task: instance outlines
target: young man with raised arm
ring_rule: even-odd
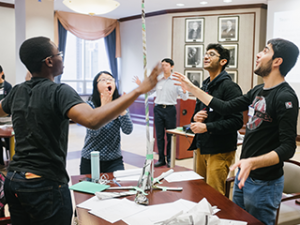
[[[283,162],[293,156],[295,152],[296,144],[298,108],[298,99],[294,91],[284,79],[287,74],[296,63],[299,53],[298,47],[292,42],[280,38],[269,40],[265,48],[257,54],[255,73],[263,78],[264,83],[256,86],[244,95],[233,100],[229,101],[223,101],[208,94],[196,87],[186,78],[181,74],[175,72],[175,78],[183,88],[185,88],[192,93],[206,105],[223,114],[229,114],[234,112],[243,111],[248,109],[249,120],[247,124],[240,161],[236,162],[231,168],[231,170],[238,169],[233,192],[233,201],[252,215],[266,224],[274,224],[276,219],[276,211],[279,206],[282,194],[284,182],[283,173]]]
[[[104,106],[94,109],[84,102],[72,88],[65,84],[57,84],[53,82],[55,76],[63,73],[62,53],[58,51],[57,46],[46,37],[35,37],[27,40],[21,45],[19,53],[21,60],[33,76],[29,81],[16,85],[0,104],[0,117],[11,113],[15,134],[16,144],[13,159],[10,163],[4,187],[5,195],[8,204],[13,225],[36,224],[51,225],[55,224],[64,225],[71,224],[72,212],[71,196],[68,187],[69,178],[66,169],[66,161],[69,121],[70,118],[75,122],[92,129],[97,129],[116,117],[126,109],[138,96],[151,90],[157,84],[157,77],[162,70],[159,65],[155,67],[150,76],[135,90]]]
[[[174,86],[174,81],[172,80],[172,76],[174,65],[174,61],[169,58],[164,58],[161,62],[163,70],[163,74],[158,77],[158,82],[156,86],[149,94],[150,95],[156,92],[156,95],[154,111],[154,121],[156,132],[157,146],[159,154],[159,160],[153,166],[158,167],[166,165],[170,168],[171,150],[171,138],[172,134],[167,133],[167,142],[166,157],[165,154],[165,131],[168,129],[176,129],[176,111],[177,97],[180,96],[184,101],[188,99],[188,92],[185,90],[177,86]],[[138,77],[134,77],[134,82],[139,85],[141,82]]]
[[[226,182],[230,166],[235,156],[235,152],[237,148],[237,130],[241,128],[243,124],[243,117],[242,112],[233,113],[225,116],[219,113],[206,105],[198,99],[197,99],[194,113],[191,122],[191,129],[195,134],[195,136],[189,150],[193,150],[197,149],[196,159],[196,172],[200,175],[205,178],[207,184],[208,184],[224,195],[225,194]],[[218,44],[209,44],[206,49],[206,52],[204,56],[204,69],[209,72],[209,76],[203,83],[201,89],[207,93],[217,98],[225,101],[233,99],[242,95],[242,92],[239,86],[233,82],[228,74],[225,70],[226,66],[229,62],[229,50]]]

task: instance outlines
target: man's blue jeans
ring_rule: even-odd
[[[68,184],[61,184],[55,181],[43,178],[25,179],[25,172],[8,172],[5,180],[4,189],[6,199],[8,203],[12,222],[13,225],[55,225],[70,225],[72,217],[72,206],[70,192],[68,188]]]
[[[268,225],[274,225],[276,219],[277,209],[280,204],[283,190],[284,180],[283,176],[275,180],[270,181],[258,180],[248,177],[243,188],[239,190],[238,184],[239,182],[238,177],[239,171],[236,176],[234,185],[233,194],[233,202],[235,203],[259,220]]]

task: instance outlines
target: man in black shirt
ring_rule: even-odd
[[[135,90],[104,106],[93,109],[81,99],[79,95],[70,87],[65,84],[57,84],[53,82],[55,76],[63,73],[62,54],[50,39],[43,37],[37,37],[26,40],[20,47],[20,58],[32,75],[31,80],[16,85],[0,104],[0,117],[11,113],[16,141],[15,154],[9,166],[4,188],[5,194],[9,207],[11,218],[14,225],[28,224],[59,225],[71,224],[72,212],[72,207],[70,193],[68,187],[69,178],[66,169],[66,161],[69,119],[91,129],[97,129],[116,117],[127,108],[138,96],[151,90],[157,84],[157,77],[161,70],[160,66],[156,67],[148,78]]]
[[[194,113],[191,122],[191,130],[196,134],[190,147],[189,150],[197,150],[196,172],[203,177],[207,183],[222,194],[225,195],[225,185],[231,163],[235,156],[235,151],[237,147],[237,130],[241,128],[243,124],[243,116],[241,112],[231,114],[224,116],[209,107],[199,100],[197,99]],[[230,100],[242,95],[242,91],[238,85],[232,81],[225,68],[229,62],[229,50],[218,44],[209,44],[206,49],[207,51],[204,57],[204,69],[209,72],[209,76],[203,83],[201,89],[215,97],[225,101]]]
[[[293,43],[283,39],[270,39],[263,51],[257,54],[255,73],[263,78],[264,83],[256,86],[246,94],[230,101],[224,101],[214,98],[193,85],[189,80],[179,73],[174,74],[176,80],[179,81],[181,86],[191,92],[205,104],[222,114],[229,114],[234,112],[243,111],[248,109],[249,120],[247,124],[245,137],[240,161],[235,163],[231,168],[231,170],[238,168],[233,194],[233,201],[252,215],[266,224],[275,224],[276,212],[279,206],[283,189],[283,161],[289,159],[294,155],[296,146],[295,140],[297,133],[298,99],[294,91],[285,80],[286,75],[296,63],[299,53],[298,47]]]

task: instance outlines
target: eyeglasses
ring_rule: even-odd
[[[102,78],[97,81],[98,82],[113,82],[116,80],[113,78]]]
[[[221,56],[213,52],[206,52],[204,56],[213,57],[215,56],[219,57]]]
[[[63,53],[61,50],[60,52],[54,55],[49,56],[42,60],[42,62],[46,62],[44,61],[48,58],[51,58],[56,56],[60,56],[63,57]]]

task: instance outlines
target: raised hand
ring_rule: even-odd
[[[105,105],[110,102],[112,101],[112,95],[113,93],[108,91],[108,89],[107,89],[103,92],[102,92],[100,96],[101,100],[101,106]]]
[[[139,91],[143,94],[148,92],[153,89],[156,85],[157,83],[157,79],[158,75],[162,72],[162,68],[161,63],[158,63],[154,68],[151,73],[150,76],[145,79],[144,80],[141,84],[137,89]]]
[[[133,82],[137,84],[139,86],[140,86],[142,82],[140,81],[138,76],[134,76],[132,80],[133,80]]]
[[[191,92],[192,89],[194,85],[193,84],[187,77],[182,74],[178,72],[174,72],[173,77],[172,79],[176,81],[178,81],[178,82],[174,84],[182,87],[181,88],[185,91],[186,90],[190,92]]]

